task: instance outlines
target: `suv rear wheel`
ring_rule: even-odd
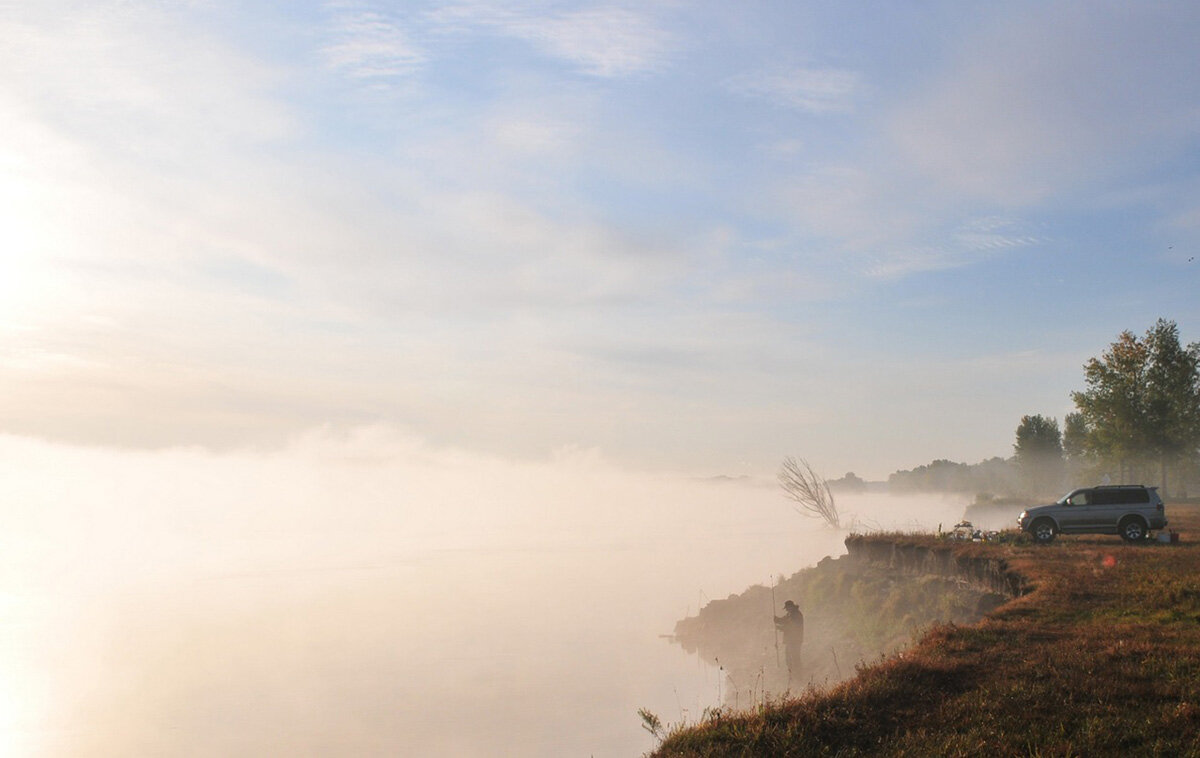
[[[1052,520],[1043,518],[1035,521],[1031,526],[1029,531],[1036,543],[1043,544],[1048,544],[1056,537],[1056,529]]]
[[[1118,525],[1118,531],[1121,537],[1126,541],[1132,543],[1137,542],[1146,538],[1148,533],[1147,525],[1140,517],[1127,517]]]

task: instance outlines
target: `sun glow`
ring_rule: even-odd
[[[93,236],[80,227],[77,220],[92,202],[84,189],[91,181],[84,154],[76,144],[39,122],[35,114],[22,107],[0,100],[0,129],[5,135],[5,143],[0,146],[0,329],[21,329],[35,327],[40,316],[70,301],[57,263],[79,253]]]
[[[38,711],[47,704],[44,690],[46,678],[38,675],[26,654],[29,640],[20,638],[32,628],[30,624],[12,620],[29,612],[20,606],[19,597],[6,593],[0,593],[0,668],[5,673],[0,683],[0,756],[23,756],[39,754],[41,746],[37,743],[43,733],[36,724],[43,715]]]
[[[19,696],[10,681],[8,689],[0,690],[0,755],[11,756],[33,755],[35,751],[34,739],[35,733],[28,725],[28,709]]]
[[[38,193],[19,179],[0,180],[0,327],[21,326],[37,307],[45,304],[51,283],[50,271],[46,250],[52,236],[44,208],[38,197]]]

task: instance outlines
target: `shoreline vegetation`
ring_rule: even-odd
[[[971,582],[957,572],[896,571],[887,561],[872,560],[870,548],[875,544],[853,536],[846,541],[851,553],[837,558],[827,557],[814,566],[778,579],[774,586],[756,585],[739,594],[708,602],[696,615],[678,621],[671,640],[720,670],[725,680],[722,707],[736,709],[761,705],[775,694],[812,688],[824,689],[853,677],[859,665],[895,654],[909,645],[922,630],[935,623],[971,624],[1005,599],[979,582]],[[797,603],[807,619],[802,668],[789,683],[785,643],[777,636],[772,620],[787,599]]]
[[[793,575],[774,588],[779,603],[794,591],[815,633],[804,644],[816,656],[826,645],[836,655],[816,657],[806,691],[779,696],[769,630],[763,640],[770,588],[761,586],[712,604],[677,627],[676,640],[703,656],[724,650],[735,701],[708,713],[699,723],[659,728],[660,744],[650,757],[864,755],[1200,755],[1200,505],[1169,503],[1167,512],[1180,543],[1126,545],[1114,536],[1067,536],[1048,546],[1035,546],[1015,535],[996,543],[951,542],[934,535],[881,534],[856,537],[850,555]],[[993,566],[965,595],[968,583],[946,566]],[[853,560],[853,555],[874,550],[877,561]],[[1011,589],[997,598],[997,580]],[[940,621],[923,627],[922,618]]]

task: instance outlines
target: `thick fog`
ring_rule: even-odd
[[[841,553],[844,535],[796,513],[771,481],[708,480],[621,470],[589,450],[568,450],[539,462],[509,461],[432,447],[383,427],[348,434],[312,433],[282,450],[215,454],[200,450],[137,452],[64,447],[15,437],[0,437],[0,668],[0,754],[40,756],[174,755],[404,755],[488,756],[637,755],[653,746],[636,713],[644,706],[671,723],[696,717],[721,697],[719,671],[660,638],[701,604]],[[961,502],[875,495],[840,498],[841,508],[868,526],[910,528],[951,524],[962,514]]]

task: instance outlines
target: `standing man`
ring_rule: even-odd
[[[788,599],[784,604],[785,615],[774,617],[775,626],[782,634],[784,642],[786,659],[789,677],[789,687],[798,682],[801,666],[801,652],[804,636],[804,616],[794,601]]]

